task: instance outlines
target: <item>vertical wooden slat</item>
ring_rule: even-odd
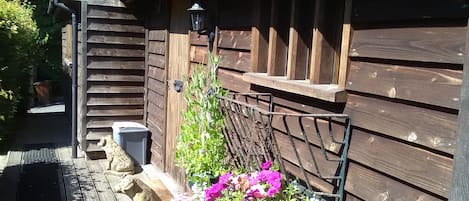
[[[285,75],[288,48],[286,38],[284,31],[288,32],[287,30],[283,30],[286,28],[282,20],[283,16],[288,15],[288,14],[283,12],[285,8],[289,2],[282,2],[286,5],[280,4],[281,0],[273,0],[272,4],[271,17],[271,25],[269,31],[269,39],[268,56],[267,71],[268,75],[275,76],[280,76]],[[280,9],[282,9],[282,13],[280,13]]]
[[[86,137],[87,131],[86,125],[87,119],[86,120],[87,108],[86,104],[87,96],[87,71],[88,59],[86,55],[87,49],[87,10],[88,6],[86,1],[81,3],[81,42],[82,40],[81,47],[81,65],[78,71],[77,79],[79,83],[78,82],[77,105],[77,137],[80,141],[80,147],[83,152],[87,149]]]
[[[297,60],[298,46],[298,42],[299,34],[297,29],[295,26],[295,15],[297,11],[296,6],[296,4],[298,0],[291,0],[292,6],[291,8],[289,38],[288,54],[287,69],[287,79],[291,79],[291,80],[295,79],[296,75],[297,66],[296,64]]]
[[[347,72],[348,58],[350,44],[351,34],[351,18],[352,4],[352,0],[345,0],[344,19],[343,23],[342,36],[341,53],[340,57],[340,61],[337,79],[337,83],[341,88],[345,88]]]
[[[469,171],[466,170],[469,165],[469,19],[468,21],[466,37],[465,54],[465,58],[463,70],[463,83],[461,89],[461,100],[459,112],[459,127],[457,133],[457,140],[456,151],[454,157],[454,164],[452,184],[452,188],[450,194],[449,201],[462,201],[466,200],[469,196],[469,180],[466,178],[469,178]]]
[[[266,12],[266,5],[265,1],[261,0],[254,0],[253,3],[253,26],[251,30],[251,35],[252,39],[251,46],[251,66],[252,72],[256,72],[263,73],[267,72],[267,60],[268,54],[267,56],[268,51],[264,51],[269,47],[268,39],[266,38],[268,35],[268,25],[265,21],[266,15],[270,12]]]
[[[321,69],[322,71],[321,64],[321,57],[323,49],[322,42],[323,44],[324,36],[320,29],[322,19],[324,16],[324,8],[325,0],[316,0],[315,4],[314,19],[313,37],[312,42],[311,61],[310,72],[310,81],[314,84],[318,84],[322,82],[321,77]]]
[[[145,70],[144,83],[144,108],[143,121],[146,127],[147,126],[148,107],[148,71],[149,69],[148,64],[148,60],[149,52],[148,54],[149,46],[149,30],[147,27],[145,30],[145,59],[144,66]]]
[[[290,22],[289,45],[288,54],[287,75],[287,79],[296,80],[303,80],[308,78],[307,73],[310,71],[307,71],[310,53],[310,49],[309,45],[311,44],[312,32],[311,34],[313,17],[311,10],[313,8],[311,7],[312,3],[308,0],[295,0],[297,1],[292,1],[292,5]]]

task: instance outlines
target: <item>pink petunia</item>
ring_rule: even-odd
[[[266,161],[265,163],[261,164],[261,168],[262,170],[266,170],[270,169],[270,168],[272,164],[272,162],[270,161]]]

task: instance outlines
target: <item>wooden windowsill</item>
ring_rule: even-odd
[[[265,73],[244,73],[243,80],[254,84],[288,92],[307,96],[315,98],[326,101],[333,102],[341,103],[346,102],[346,98],[347,98],[345,89],[340,88],[337,84],[312,84],[307,80],[287,80],[286,76],[269,76]]]

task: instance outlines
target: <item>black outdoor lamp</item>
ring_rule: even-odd
[[[203,31],[204,31],[205,27],[205,20],[206,22],[205,11],[207,11],[198,4],[199,3],[194,3],[191,8],[187,9],[189,12],[191,20],[192,30],[197,32],[199,33]]]
[[[207,23],[208,25],[208,20],[206,11],[205,9],[201,7],[199,3],[194,3],[191,8],[187,9],[189,11],[191,22],[192,30],[197,32],[199,34],[207,34],[208,38],[208,45],[209,51],[212,51],[212,45],[215,35],[212,30],[208,30],[206,26]]]

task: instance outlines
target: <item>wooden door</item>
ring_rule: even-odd
[[[181,114],[185,110],[185,105],[182,92],[179,93],[175,91],[173,84],[175,80],[179,80],[183,81],[183,77],[188,74],[189,68],[189,39],[188,35],[189,25],[189,17],[186,9],[190,7],[190,0],[172,0],[170,19],[169,38],[169,46],[168,73],[167,78],[169,87],[167,89],[167,107],[166,154],[166,160],[165,171],[170,173],[179,182],[183,183],[184,174],[175,165],[175,159],[176,137],[179,133],[183,118]]]

